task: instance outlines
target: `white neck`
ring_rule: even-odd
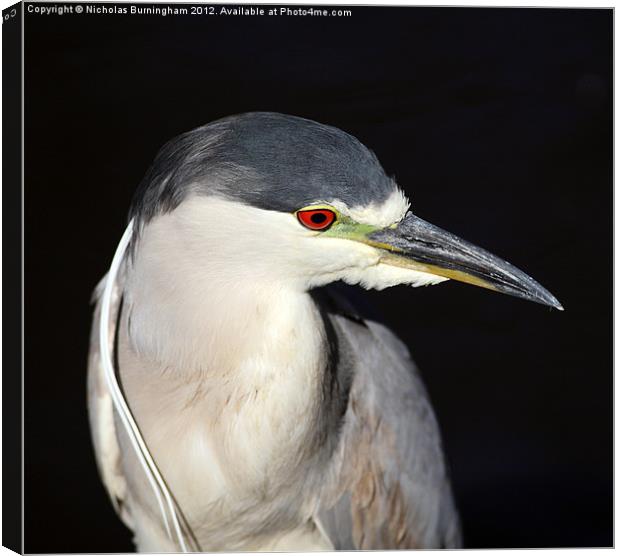
[[[302,355],[298,350],[306,352],[319,349],[322,326],[311,298],[297,282],[280,276],[260,254],[262,250],[244,237],[238,237],[219,221],[210,223],[198,219],[192,212],[192,205],[188,203],[173,212],[156,218],[142,231],[134,261],[128,268],[125,292],[130,322],[129,336],[138,354],[185,373],[227,373],[237,369],[242,361],[269,355],[274,365],[288,366]],[[257,253],[256,260],[251,259],[251,253]]]
[[[284,485],[308,483],[291,477],[306,476],[309,459],[324,457],[322,448],[327,414],[323,406],[332,402],[326,394],[327,344],[323,322],[313,299],[301,288],[286,286],[259,264],[230,265],[236,246],[218,240],[216,230],[206,231],[202,242],[187,241],[198,232],[188,233],[188,215],[176,211],[153,220],[143,231],[134,261],[127,267],[124,308],[126,332],[121,340],[122,358],[120,364],[123,382],[132,407],[159,464],[177,496],[183,499],[186,510],[197,517],[206,501],[246,499],[250,492],[280,492]],[[181,451],[190,454],[180,475],[175,460]],[[292,491],[286,495],[296,498],[300,493]],[[178,447],[173,452],[165,448],[172,444]],[[201,492],[199,500],[191,492]]]

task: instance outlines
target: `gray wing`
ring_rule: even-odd
[[[454,503],[442,450],[439,429],[424,386],[406,347],[385,327],[375,322],[347,316],[347,307],[342,311],[344,299],[339,299],[340,313],[328,315],[337,334],[340,357],[338,373],[340,382],[349,383],[348,398],[338,445],[333,458],[331,474],[320,511],[316,517],[317,524],[336,549],[374,549],[459,547],[461,542],[460,523]]]
[[[129,528],[133,529],[134,524],[126,503],[127,491],[127,485],[122,469],[120,448],[117,440],[113,404],[104,375],[100,357],[98,329],[101,304],[100,300],[105,280],[105,276],[93,292],[93,300],[96,304],[94,313],[91,333],[88,366],[87,392],[89,417],[91,432],[98,469],[102,480],[115,509],[119,516]],[[113,315],[117,313],[119,302],[118,286],[113,293],[111,310]],[[114,325],[110,326],[110,336],[114,337]]]

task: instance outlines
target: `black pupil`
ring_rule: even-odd
[[[327,219],[327,216],[323,213],[316,213],[312,215],[311,216],[311,221],[315,224],[320,224],[324,223]]]

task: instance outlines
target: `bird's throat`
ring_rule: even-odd
[[[126,274],[126,343],[119,370],[129,398],[148,440],[165,447],[173,442],[196,459],[196,475],[205,464],[213,467],[212,477],[222,477],[210,483],[215,490],[279,488],[260,482],[280,468],[282,481],[286,481],[318,447],[323,430],[315,425],[324,405],[332,402],[325,394],[327,340],[322,318],[312,298],[306,293],[273,279],[272,268],[260,273],[254,264],[244,265],[227,250],[213,243],[213,234],[194,224],[191,215],[171,215],[145,227],[136,256]],[[188,243],[187,238],[203,234],[202,238]],[[162,448],[163,459],[170,454]],[[191,226],[192,234],[187,234],[186,226]]]

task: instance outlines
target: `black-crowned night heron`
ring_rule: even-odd
[[[419,286],[454,279],[562,309],[557,300],[536,282],[510,264],[416,217],[395,182],[386,176],[375,156],[353,137],[337,129],[300,118],[270,113],[252,113],[222,119],[177,137],[162,148],[138,190],[131,209],[130,224],[99,295],[90,357],[89,402],[93,437],[102,478],[121,518],[133,531],[140,551],[352,549],[459,546],[460,532],[433,411],[407,348],[384,326],[361,317],[346,299],[325,286],[337,281],[378,289],[401,284]],[[115,380],[112,353],[122,390]]]

